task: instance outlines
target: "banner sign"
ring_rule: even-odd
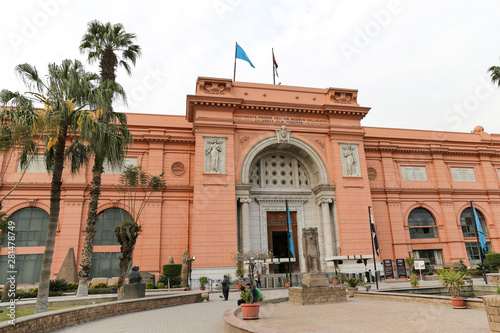
[[[398,279],[401,280],[408,279],[407,272],[404,259],[396,259],[396,264]]]
[[[394,275],[394,271],[392,261],[392,259],[385,259],[387,260],[383,260],[383,265],[385,276],[386,281],[389,280],[393,280],[395,279]]]

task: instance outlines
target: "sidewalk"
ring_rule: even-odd
[[[429,305],[418,303],[408,303],[357,298],[348,298],[346,303],[342,303],[307,306],[301,306],[285,303],[261,305],[260,320],[251,322],[254,325],[271,328],[279,332],[314,332],[318,333],[333,332],[392,332],[396,331],[407,332],[490,332],[485,311],[472,309],[454,310],[449,306]],[[98,333],[133,332],[218,333],[230,331],[223,319],[223,312],[234,307],[239,296],[238,292],[231,292],[227,302],[220,299],[218,293],[210,293],[210,302],[192,304],[123,315],[100,320],[73,327],[54,331],[60,333],[64,332],[81,333],[93,332]],[[262,290],[267,299],[288,297],[288,289]],[[379,282],[380,289],[410,287],[409,281]],[[432,286],[439,285],[439,281],[423,281],[421,286]],[[485,282],[477,278],[473,285],[481,285]],[[371,290],[375,290],[374,283]]]

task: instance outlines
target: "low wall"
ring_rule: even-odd
[[[119,301],[105,303],[66,309],[53,311],[21,317],[15,320],[15,325],[12,325],[7,322],[0,323],[0,332],[44,333],[94,320],[105,318],[117,315],[148,310],[192,303],[203,302],[202,292],[193,292],[183,295],[176,295],[152,297],[138,299]]]
[[[258,321],[253,321],[243,320],[238,318],[239,313],[241,313],[241,306],[238,306],[228,310],[224,313],[223,318],[227,325],[225,332],[234,333],[274,333],[275,331],[268,328],[262,327],[258,325]],[[277,298],[263,301],[260,305],[272,304],[284,302],[288,302],[288,297],[281,298]]]
[[[413,302],[429,304],[442,305],[447,305],[451,306],[451,301],[449,296],[425,295],[406,294],[400,293],[380,292],[372,291],[368,292],[362,291],[355,292],[355,297],[371,298],[375,299],[384,300],[396,301],[403,302]],[[465,298],[465,304],[467,308],[478,309],[484,309],[484,305],[482,300],[477,298]]]
[[[500,296],[495,295],[493,296],[484,296],[483,298],[486,312],[491,332],[500,332]]]

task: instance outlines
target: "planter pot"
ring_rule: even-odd
[[[452,296],[451,300],[452,306],[454,309],[465,309],[466,307],[464,302],[464,298],[453,298]]]
[[[354,292],[358,290],[358,287],[349,287],[348,290],[349,297],[354,297]]]
[[[284,283],[285,287],[285,288],[289,288],[290,286],[290,282],[286,282]]]
[[[190,287],[185,287],[185,291],[190,291]]]
[[[419,288],[419,286],[412,286],[412,288]]]
[[[266,270],[262,270],[262,274],[266,274]]]
[[[252,320],[257,319],[259,318],[260,304],[260,303],[247,304],[243,303],[241,306],[244,321],[245,320]]]
[[[237,290],[241,290],[239,289],[244,285],[240,284],[237,284],[236,286]]]
[[[333,279],[332,281],[333,285],[338,285],[339,284],[339,280],[337,279]]]
[[[205,291],[205,287],[200,287],[201,292],[202,291]]]

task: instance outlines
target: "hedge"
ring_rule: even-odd
[[[181,273],[182,268],[182,264],[167,264],[163,266],[163,276],[167,277],[168,278],[172,278],[179,277]]]

